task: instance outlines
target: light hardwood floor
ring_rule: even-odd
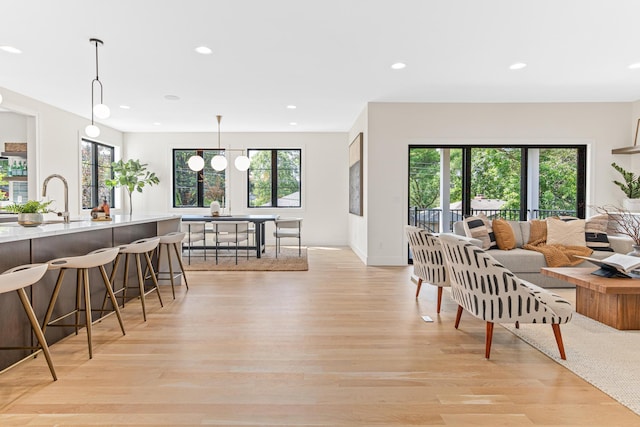
[[[162,287],[166,307],[160,308],[155,298],[149,298],[147,323],[142,322],[138,303],[128,304],[123,311],[127,335],[122,337],[113,316],[94,326],[94,359],[88,360],[84,331],[52,346],[52,355],[60,380],[52,382],[43,357],[29,360],[0,375],[0,426],[99,425],[179,425],[312,426],[505,425],[640,426],[640,417],[500,327],[495,328],[491,360],[484,359],[484,323],[464,314],[459,331],[453,328],[456,306],[445,294],[441,316],[435,314],[435,289],[425,284],[418,302],[414,299],[415,285],[410,279],[410,268],[365,267],[350,250],[343,248],[309,248],[309,272],[190,272],[191,291],[181,288],[173,302],[168,288]],[[436,321],[426,324],[420,315],[429,315]]]

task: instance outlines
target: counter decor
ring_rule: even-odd
[[[18,223],[23,226],[28,227],[34,227],[42,224],[44,220],[42,215],[50,211],[48,207],[53,201],[42,202],[34,200],[30,200],[23,204],[15,204],[10,205],[5,208],[6,211],[18,214]]]

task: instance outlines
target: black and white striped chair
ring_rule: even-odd
[[[406,225],[405,230],[413,257],[414,274],[418,279],[416,294],[416,298],[418,298],[423,281],[424,282],[438,287],[437,302],[437,313],[440,313],[443,287],[450,286],[449,276],[441,245],[438,239],[434,235],[430,234],[425,230],[414,226]]]
[[[479,319],[486,321],[485,357],[489,359],[494,323],[513,323],[517,326],[521,323],[551,324],[561,357],[566,358],[559,325],[571,321],[574,310],[569,301],[538,286],[520,279],[483,250],[453,235],[439,235],[444,255],[449,267],[452,299],[459,305],[455,325],[457,330],[463,308]]]

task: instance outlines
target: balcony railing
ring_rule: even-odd
[[[430,232],[439,232],[442,210],[438,208],[426,209],[422,208],[412,207],[410,210],[410,219],[409,223],[414,226],[428,230]],[[472,216],[483,213],[490,219],[496,218],[500,218],[508,220],[520,220],[520,211],[517,209],[502,209],[496,210],[476,209],[471,211]],[[576,216],[576,211],[560,210],[549,210],[535,209],[533,210],[527,210],[527,215],[529,219],[543,219],[552,216],[557,216],[561,215],[572,216]],[[463,214],[461,209],[450,209],[449,227],[444,231],[452,231],[454,222],[462,220]]]

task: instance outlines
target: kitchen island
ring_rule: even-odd
[[[138,239],[162,235],[172,231],[179,231],[181,219],[179,215],[167,214],[155,215],[114,215],[111,221],[94,221],[89,217],[78,219],[72,219],[70,223],[59,221],[49,221],[37,227],[23,227],[14,222],[0,223],[0,272],[22,264],[35,263],[44,263],[56,258],[84,255],[95,249],[126,244]],[[0,295],[0,346],[32,346],[33,340],[29,323],[16,293],[12,292]],[[50,271],[28,291],[38,320],[42,321],[54,287],[58,271]],[[75,274],[69,274],[65,276],[54,314],[54,318],[58,315],[72,310],[75,305]],[[105,291],[99,271],[95,270],[90,273],[92,307],[101,307]],[[1,350],[0,355],[0,370],[5,368],[29,355],[30,350]],[[47,340],[50,345],[75,331],[73,327],[48,328],[46,335]],[[130,268],[129,283],[136,283],[135,268]],[[121,286],[123,277],[117,277],[115,288]],[[94,319],[99,318],[99,312],[94,312]],[[120,276],[124,269],[120,268]]]

